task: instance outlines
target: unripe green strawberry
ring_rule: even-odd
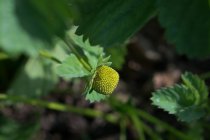
[[[93,86],[92,86],[94,90],[102,94],[109,95],[113,92],[117,85],[119,80],[119,76],[118,72],[111,68],[112,67],[105,66],[101,66],[97,68],[95,77],[94,78],[93,82]]]

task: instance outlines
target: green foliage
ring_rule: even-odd
[[[50,48],[49,43],[50,43],[52,47],[53,39],[56,35],[61,36],[67,28],[66,23],[71,22],[71,12],[66,1],[64,0],[17,0],[0,0],[0,17],[1,21],[0,26],[0,46],[2,49],[10,54],[15,55],[22,53],[29,55],[37,55],[40,49],[46,48]]]
[[[166,34],[168,41],[175,45],[179,53],[188,55],[190,57],[205,58],[210,56],[210,0],[174,0],[170,1],[164,0],[119,0],[115,1],[107,0],[23,0],[0,0],[0,60],[4,61],[14,55],[14,59],[21,55],[26,62],[22,66],[18,71],[14,70],[15,77],[9,87],[9,83],[4,84],[2,89],[8,86],[7,94],[1,94],[0,99],[14,101],[11,103],[21,102],[33,105],[61,111],[70,111],[89,116],[100,117],[115,123],[120,119],[113,115],[103,116],[103,112],[87,109],[83,110],[79,108],[51,102],[47,102],[33,98],[39,98],[45,95],[51,91],[60,76],[66,79],[79,78],[86,80],[86,87],[84,91],[85,99],[92,103],[107,99],[108,95],[104,95],[93,90],[93,83],[98,67],[104,65],[109,66],[113,63],[113,67],[117,69],[121,69],[126,53],[125,42],[157,13],[161,24],[166,30]],[[151,99],[154,105],[178,117],[179,120],[187,122],[196,121],[205,115],[208,108],[208,89],[204,82],[196,75],[189,73],[185,73],[182,77],[183,83],[155,91]],[[156,140],[160,138],[152,135],[154,134],[147,125],[138,118],[139,115],[144,119],[156,124],[164,127],[181,138],[186,139],[185,135],[166,124],[156,119],[155,117],[143,114],[136,109],[128,107],[132,105],[113,101],[110,105],[118,111],[125,124],[131,121],[135,126],[140,138],[145,139],[143,130]],[[38,129],[40,125],[36,122],[29,124],[20,124],[14,121],[6,118],[0,117],[0,139],[19,140],[28,140]],[[202,130],[201,126],[195,126],[190,135],[194,134],[196,139],[200,139]],[[67,50],[60,49],[64,47],[70,48],[71,52],[67,55]],[[7,71],[10,67],[4,69],[4,64],[1,68],[3,72]],[[99,44],[106,48],[105,52],[100,45],[94,46],[92,44]],[[72,21],[79,26],[72,28]],[[5,76],[2,81],[11,76]],[[123,131],[126,131],[126,124]]]
[[[91,74],[88,70],[84,68],[84,67],[78,59],[74,54],[70,54],[62,63],[62,64],[57,67],[57,74],[62,77],[69,78],[74,78],[87,76]]]
[[[0,119],[0,125],[1,123],[0,130],[0,139],[3,140],[30,140],[34,135],[40,127],[39,123],[35,122],[26,124],[27,123],[19,123],[13,120],[9,119],[6,118],[1,116]]]
[[[86,96],[85,99],[90,101],[90,103],[98,102],[107,98],[109,96],[101,94],[97,92],[94,90],[93,90],[91,91],[87,93],[86,92]]]
[[[153,105],[154,105],[168,112],[177,116],[179,120],[189,122],[194,121],[204,116],[207,103],[208,94],[208,90],[203,80],[202,80],[196,75],[194,75],[190,73],[185,73],[182,77],[183,83],[179,85],[175,85],[172,87],[163,88],[158,90],[154,92],[152,97],[151,100],[153,101]]]
[[[74,3],[78,7],[79,15],[76,20],[76,24],[80,26],[77,31],[78,34],[84,34],[85,38],[89,38],[91,43],[96,44],[100,44],[105,47],[109,47],[118,43],[122,43],[126,40],[132,35],[150,19],[154,15],[156,10],[154,4],[155,0],[119,0],[115,1],[111,0],[107,1],[108,0],[99,0],[101,1],[95,0],[88,1],[82,0],[75,0]]]
[[[110,65],[110,64],[109,60],[110,56],[106,57],[104,56],[105,54],[100,46],[92,46],[88,40],[84,41],[83,36],[79,36],[75,34],[76,28],[77,27],[73,27],[68,33],[66,39],[67,37],[67,42],[68,48],[69,46],[72,51],[72,55],[71,53],[60,65],[58,65],[56,70],[58,75],[60,76],[68,79],[82,77],[86,77],[87,81],[88,81],[86,87],[84,94],[86,95],[85,99],[90,101],[92,104],[92,102],[96,102],[104,99],[109,96],[106,96],[93,90],[92,87],[93,81],[97,67],[101,65]]]
[[[207,100],[208,98],[208,89],[204,81],[200,79],[198,75],[194,75],[190,73],[185,73],[182,77],[183,83],[188,87],[193,90],[193,93],[194,91],[196,96],[197,94],[198,103],[202,103],[202,102]]]
[[[119,70],[121,69],[123,64],[124,64],[125,58],[125,56],[127,53],[126,45],[124,44],[122,45],[118,45],[111,47],[105,49],[107,54],[109,54],[113,57],[110,58],[110,60],[112,63],[112,67]]]
[[[72,29],[68,32],[68,36],[69,35],[71,40],[78,49],[80,49],[80,52],[83,53],[83,57],[85,57],[85,58],[91,67],[92,69],[96,69],[98,65],[100,60],[99,59],[104,56],[103,48],[102,47],[98,45],[96,46],[92,46],[89,41],[88,39],[84,41],[84,40],[83,36],[79,36],[75,34],[75,33],[77,29],[77,27],[72,27]]]
[[[58,79],[58,78],[55,74],[54,69],[51,63],[50,64],[47,60],[43,60],[40,58],[30,58],[19,72],[16,77],[9,89],[8,92],[11,95],[19,95],[25,97],[39,97],[47,94],[54,86]]]
[[[164,0],[157,0],[157,8],[159,12],[159,20],[161,24],[165,29],[166,27],[166,36],[170,42],[176,46],[178,52],[184,54],[188,55],[190,57],[204,58],[209,56],[210,54],[210,13],[210,9],[208,5],[208,1],[206,0],[170,0],[172,1]]]

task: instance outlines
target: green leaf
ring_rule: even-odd
[[[91,74],[89,71],[84,68],[84,67],[74,54],[70,54],[62,63],[63,64],[61,64],[57,67],[56,72],[59,76],[67,78],[74,78],[87,76]]]
[[[151,99],[154,105],[168,112],[177,116],[179,120],[183,121],[188,122],[194,121],[204,116],[207,102],[208,92],[207,88],[203,80],[202,80],[196,75],[191,74],[186,72],[182,77],[183,80],[183,84],[177,85],[172,86],[174,87],[169,87],[160,89],[154,92],[152,97]]]
[[[106,48],[106,52],[111,55],[110,60],[112,63],[112,67],[119,70],[121,69],[123,64],[125,60],[125,55],[127,54],[127,50],[126,45],[117,45],[112,47]]]
[[[188,55],[189,57],[193,57],[202,58],[209,57],[210,53],[210,13],[210,9],[208,5],[208,1],[206,0],[169,0],[171,1],[165,0],[157,0],[157,7],[159,11],[159,19],[161,24],[165,29],[166,27],[166,36],[170,42],[176,46],[177,50],[179,53]]]
[[[107,98],[109,96],[101,94],[97,92],[94,90],[91,91],[85,94],[86,98],[85,96],[85,99],[90,101],[91,103],[98,102]]]
[[[116,0],[118,1],[110,0],[93,0],[89,1],[85,0],[75,0],[74,3],[78,7],[79,11],[79,18],[76,19],[76,23],[79,27],[76,33],[80,34],[84,34],[85,38],[89,38],[91,43],[95,44],[99,44],[105,47],[109,47],[113,45],[120,44],[124,42],[132,35],[137,31],[155,14],[156,10],[154,4],[155,0]]]
[[[68,78],[74,78],[87,76],[87,85],[84,93],[86,97],[84,97],[92,103],[95,102],[99,102],[99,101],[104,99],[109,96],[98,93],[92,89],[92,85],[95,73],[96,70],[98,66],[103,65],[110,65],[111,63],[110,61],[109,63],[110,56],[106,57],[104,55],[106,54],[103,52],[103,48],[98,45],[96,46],[92,46],[89,41],[90,40],[84,40],[83,36],[76,35],[75,32],[77,29],[77,27],[73,27],[70,31],[69,29],[65,42],[66,41],[69,48],[72,49],[72,54],[69,55],[62,63],[57,69],[57,74],[63,77]],[[91,66],[91,70],[89,71],[85,69],[85,68],[80,61],[77,57],[81,57],[84,60]]]
[[[0,0],[0,47],[5,51],[10,54],[15,55],[22,53],[29,55],[33,55],[33,56],[38,54],[38,50],[42,48],[51,48],[50,45],[52,46],[53,40],[56,35],[61,36],[67,28],[66,23],[71,17],[69,9],[68,4],[65,0],[20,0]]]
[[[153,104],[159,107],[159,108],[163,108],[164,110],[170,112],[168,113],[173,114],[177,113],[177,109],[178,111],[181,107],[182,108],[193,105],[194,104],[195,96],[192,95],[194,94],[190,94],[191,90],[186,87],[182,85],[174,85],[176,86],[160,89],[158,90],[153,93],[153,97],[151,98],[153,102]]]
[[[9,88],[8,93],[11,95],[17,95],[25,97],[39,97],[47,94],[54,86],[58,79],[58,78],[55,74],[52,64],[45,60],[38,58],[30,58],[23,67],[18,74],[12,84]]]
[[[69,35],[74,44],[78,47],[76,48],[81,50],[80,51],[81,53],[82,51],[87,58],[87,62],[88,61],[92,68],[92,69],[96,69],[98,65],[98,61],[100,57],[104,55],[103,50],[103,48],[98,45],[96,46],[92,46],[89,41],[89,40],[84,41],[84,40],[83,36],[79,36],[75,34],[75,33],[77,29],[77,27],[74,27],[69,31]]]
[[[60,61],[64,61],[68,56],[69,55],[69,51],[66,47],[63,41],[62,40],[58,40],[56,43],[55,48],[51,51],[44,50],[42,51],[47,51],[49,54]],[[57,63],[52,63],[55,64]]]
[[[198,92],[197,93],[199,97],[201,102],[202,102],[208,99],[208,89],[205,83],[202,79],[199,78],[199,76],[188,72],[186,72],[182,77],[183,83],[188,87],[192,89],[193,89],[194,92]]]
[[[0,139],[3,140],[30,140],[39,129],[40,127],[39,123],[37,121],[32,123],[19,123],[11,119],[6,118],[1,116],[0,119],[0,125],[1,123],[0,130]]]
[[[205,115],[206,113],[203,108],[200,108],[195,106],[191,106],[186,108],[183,110],[179,111],[177,115],[179,120],[187,122],[191,122],[199,119]]]

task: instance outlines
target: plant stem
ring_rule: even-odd
[[[17,103],[21,102],[27,104],[35,106],[43,107],[49,109],[66,112],[70,112],[85,116],[97,118],[101,118],[111,123],[117,124],[119,121],[118,117],[112,114],[106,114],[100,111],[92,109],[86,108],[75,107],[73,106],[60,103],[54,102],[45,101],[37,99],[26,98],[18,96],[12,96],[1,93],[0,94],[0,100],[6,100],[11,101],[15,103]],[[126,111],[128,109],[132,111],[136,111],[139,116],[148,121],[157,125],[160,125],[175,135],[181,139],[186,140],[191,140],[191,138],[190,138],[183,133],[177,130],[171,126],[164,122],[158,119],[143,111],[144,110],[135,109],[131,107],[127,108],[126,107]],[[126,106],[122,106],[123,108]]]
[[[137,131],[137,133],[139,136],[140,140],[145,140],[144,129],[143,129],[141,120],[135,115],[131,115],[130,118],[131,116],[131,120],[132,120],[135,127]]]
[[[15,103],[19,103],[20,102],[31,105],[36,106],[43,107],[49,109],[60,111],[68,112],[72,112],[80,115],[89,116],[87,117],[101,118],[107,121],[108,122],[116,124],[118,122],[118,118],[115,115],[111,114],[106,114],[100,111],[92,109],[76,107],[73,106],[60,103],[54,102],[45,101],[37,99],[26,98],[18,96],[12,96],[1,93],[0,94],[0,100],[6,100],[11,101]]]
[[[46,51],[40,51],[39,54],[41,56],[49,59],[57,63],[60,63],[61,65],[62,62],[56,58]]]
[[[63,40],[65,43],[69,48],[72,52],[73,53],[74,53],[77,58],[81,63],[84,67],[85,68],[89,71],[91,72],[92,68],[91,67],[83,58],[80,54],[76,49],[73,44],[72,45],[70,38],[69,40],[68,36]]]
[[[143,129],[144,127],[145,133],[149,134],[147,135],[150,136],[152,140],[161,140],[161,137],[154,132],[153,131],[147,124],[143,123],[142,124]]]
[[[137,112],[139,116],[148,121],[157,125],[159,125],[163,127],[167,130],[175,135],[180,138],[184,140],[191,140],[191,138],[190,138],[183,133],[179,131],[173,127],[166,123],[160,120],[155,117],[154,117],[142,110],[138,110],[140,109],[136,110],[136,112]]]
[[[127,122],[127,118],[123,116],[120,120],[120,140],[126,140],[126,128]]]
[[[137,109],[134,107],[130,105],[126,104],[123,103],[113,98],[109,101],[109,102],[111,106],[117,110],[120,110],[121,112],[128,113],[128,111],[130,115],[131,112],[136,112],[140,118],[141,117],[143,119],[147,120],[147,121],[152,123],[163,127],[170,132],[176,136],[183,140],[189,140],[193,139],[191,138],[180,131],[176,129],[168,124],[162,121],[157,118],[142,110],[138,109]]]

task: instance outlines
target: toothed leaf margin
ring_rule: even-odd
[[[204,81],[198,77],[198,76],[188,72],[182,75],[182,77],[183,83],[178,85],[178,84],[171,87],[164,88],[154,91],[151,99],[153,103],[152,104],[166,111],[170,114],[174,114],[180,121],[188,122],[195,121],[199,119],[205,115],[205,108],[207,103],[208,91],[207,86],[206,86]]]

